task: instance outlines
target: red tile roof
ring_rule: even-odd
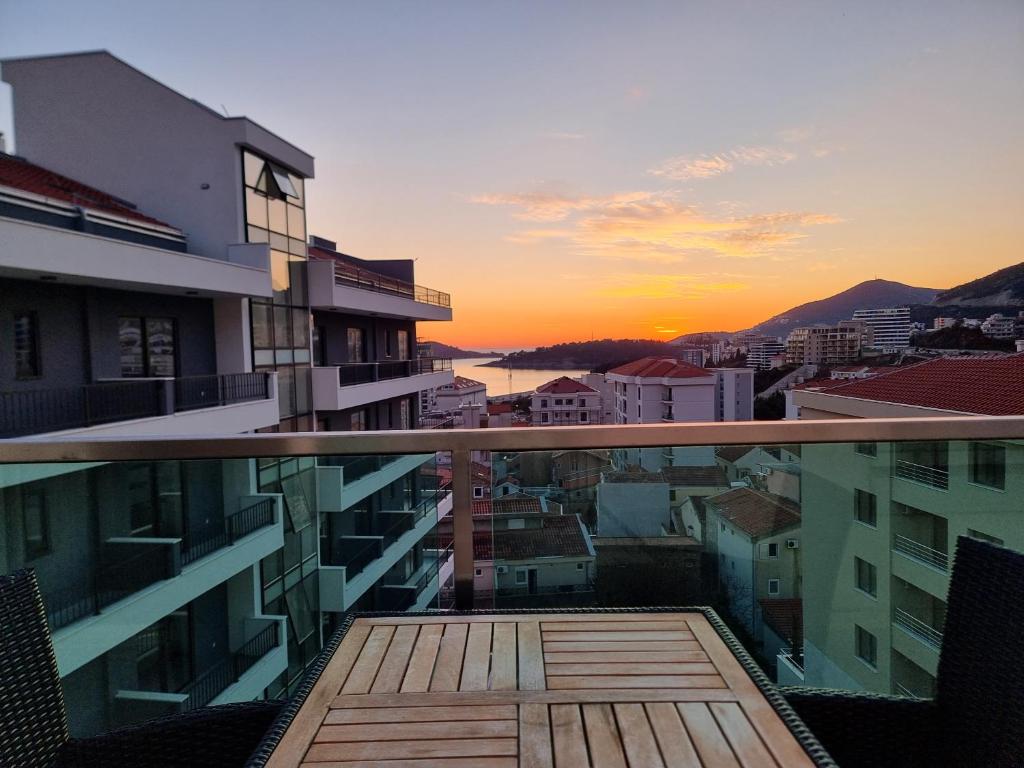
[[[801,643],[803,638],[803,618],[802,600],[798,598],[764,598],[759,601],[761,606],[763,619],[783,640],[795,645]]]
[[[536,392],[540,393],[551,394],[590,393],[596,394],[597,390],[565,376],[563,376],[536,387]]]
[[[444,385],[439,389],[453,389],[458,390],[475,388],[480,387],[485,387],[485,383],[462,376],[455,376],[451,385]]]
[[[661,473],[670,485],[687,486],[715,486],[728,487],[729,483],[725,471],[721,466],[670,466],[662,468]]]
[[[871,378],[846,382],[828,388],[827,395],[861,399],[963,413],[986,415],[1024,415],[1024,353],[1000,357],[942,357],[887,372]]]
[[[738,488],[705,499],[705,504],[716,511],[720,517],[746,533],[753,539],[759,539],[771,535],[800,524],[800,507],[794,502],[784,497],[747,488]]]
[[[546,515],[541,518],[541,527],[506,530],[495,530],[493,534],[494,559],[520,561],[554,557],[586,557],[592,555],[578,517],[574,515]]]
[[[648,357],[623,365],[619,366],[608,371],[609,374],[647,378],[688,378],[707,377],[712,375],[708,370],[673,358]]]
[[[729,463],[734,463],[752,451],[756,446],[721,446],[715,449],[716,458],[719,458]]]
[[[64,203],[112,215],[167,227],[164,222],[138,212],[132,204],[106,193],[17,157],[0,153],[0,186],[7,186]]]
[[[544,512],[538,497],[518,493],[513,495],[488,499],[474,500],[472,504],[472,515],[478,517],[496,514],[538,514]]]

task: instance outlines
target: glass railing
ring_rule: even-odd
[[[386,276],[345,263],[336,260],[335,265],[335,280],[338,285],[345,285],[365,290],[388,294],[441,307],[450,307],[450,294]]]
[[[976,536],[1024,551],[1024,418],[814,421],[506,429],[231,436],[223,439],[0,443],[0,480],[6,511],[6,568],[35,567],[51,617],[62,612],[104,616],[93,586],[107,584],[102,562],[84,542],[112,539],[109,517],[123,516],[124,537],[131,534],[132,503],[144,474],[128,469],[180,459],[190,483],[186,493],[225,499],[279,494],[284,512],[283,542],[244,571],[234,570],[184,606],[202,627],[205,616],[227,611],[230,625],[238,605],[288,617],[289,670],[281,672],[290,685],[346,611],[402,610],[428,602],[431,607],[519,609],[711,605],[770,676],[788,682],[882,692],[933,690],[957,536]],[[412,455],[426,458],[368,495],[339,493],[330,509],[317,509],[332,488],[317,484],[316,464],[339,464],[364,478]],[[919,441],[945,446],[945,493],[906,480],[894,469]],[[95,657],[68,673],[68,685],[86,685],[97,709],[110,703],[109,676],[93,675],[91,664],[127,664],[97,642]],[[62,597],[71,576],[90,588],[77,600]],[[488,467],[490,482],[480,499],[474,491],[480,462]],[[989,471],[975,465],[980,454],[1003,462]],[[1001,488],[973,482],[983,469]],[[1003,451],[978,451],[977,443],[998,444]],[[58,659],[71,651],[57,642]]]
[[[368,383],[452,370],[452,362],[450,358],[428,357],[406,360],[388,360],[372,362],[349,363],[338,365],[340,387]]]

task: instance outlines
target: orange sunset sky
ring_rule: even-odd
[[[40,3],[7,5],[0,40],[6,56],[103,47],[202,102],[247,115],[316,156],[317,172],[308,187],[308,228],[362,258],[416,258],[417,282],[452,293],[454,322],[420,324],[419,335],[469,348],[522,347],[601,337],[667,338],[695,330],[739,330],[798,303],[821,298],[873,277],[944,289],[1024,259],[1024,5],[1014,0],[878,3],[781,2],[665,3],[338,3],[286,6],[185,2],[187,13],[172,5]],[[175,39],[188,38],[190,57],[181,57]],[[141,27],[162,30],[158,39],[138,36]]]

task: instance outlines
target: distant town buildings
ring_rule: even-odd
[[[1018,318],[997,313],[991,315],[982,322],[980,327],[985,336],[995,339],[1002,339],[1011,340],[1018,337],[1019,324],[1024,320],[1024,313]]]
[[[780,367],[786,363],[786,345],[779,339],[775,337],[763,337],[757,340],[747,340],[746,345],[746,364],[747,368],[758,370],[769,370]]]
[[[462,376],[455,376],[453,381],[438,387],[435,391],[434,400],[437,410],[446,411],[454,410],[464,405],[487,405],[486,387],[484,383]]]
[[[600,424],[602,415],[601,393],[596,389],[571,378],[563,376],[539,386],[531,395],[531,418],[533,426],[560,426]]]
[[[871,347],[887,353],[898,352],[910,346],[911,328],[910,311],[909,307],[900,307],[896,308],[861,309],[854,311],[854,319],[863,321],[872,329],[872,336]]]
[[[789,335],[786,342],[786,364],[791,365],[811,364],[829,366],[842,365],[854,362],[860,358],[863,348],[873,346],[873,329],[864,320],[844,320],[833,326],[815,326],[794,329]]]

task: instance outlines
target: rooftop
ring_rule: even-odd
[[[647,357],[609,370],[607,374],[645,378],[673,378],[677,379],[707,377],[713,374],[708,370],[673,358]]]
[[[725,471],[721,466],[677,466],[665,467],[660,471],[669,484],[675,486],[720,486],[727,487],[729,483]]]
[[[456,375],[451,384],[447,384],[438,388],[442,390],[465,390],[485,387],[486,385],[482,382],[465,377]],[[489,408],[489,412],[496,412]]]
[[[546,515],[541,518],[541,526],[529,528],[493,531],[493,552],[495,560],[529,560],[548,557],[586,557],[594,554],[579,518],[575,515]]]
[[[764,598],[759,601],[764,621],[785,641],[795,644],[802,642],[803,634],[803,613],[802,600],[798,598]]]
[[[716,458],[719,458],[729,463],[734,463],[754,450],[755,446],[721,446],[716,451]]]
[[[800,524],[801,517],[799,505],[785,497],[748,488],[738,488],[705,499],[706,505],[716,511],[722,518],[747,534],[754,540],[769,536]]]
[[[568,377],[562,376],[539,386],[536,390],[537,393],[554,394],[591,393],[597,394],[597,390]]]

